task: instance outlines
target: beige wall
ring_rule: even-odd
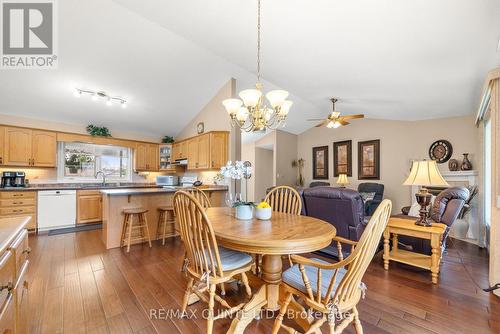
[[[241,161],[249,161],[252,165],[253,170],[252,175],[246,182],[242,182],[242,186],[241,193],[247,195],[247,201],[255,201],[255,197],[256,163],[256,156],[255,147],[254,143],[241,144]]]
[[[298,136],[284,131],[277,130],[276,133],[275,159],[276,165],[276,176],[275,185],[295,185],[297,178],[297,172],[295,168],[292,168],[292,162],[297,159],[297,152]]]
[[[303,133],[298,136],[298,158],[305,158],[304,175],[307,186],[312,180],[312,147],[329,145],[329,182],[335,186],[335,180],[333,176],[333,141],[352,140],[353,170],[353,177],[348,178],[351,183],[349,187],[356,189],[358,184],[365,181],[357,179],[357,142],[366,140],[381,139],[381,179],[376,181],[367,181],[383,183],[386,187],[385,196],[393,201],[394,212],[399,211],[401,207],[410,204],[410,187],[401,185],[409,171],[411,159],[429,159],[428,154],[429,147],[435,140],[442,139],[449,140],[453,146],[453,158],[462,161],[462,153],[469,153],[474,168],[478,166],[481,159],[479,152],[478,130],[472,116],[451,118],[420,121],[395,121],[371,119],[366,119],[353,121],[351,125],[336,129],[320,128],[313,128]],[[444,170],[448,170],[447,164],[443,164],[439,167]]]
[[[260,148],[256,147],[255,150],[255,184],[254,201],[261,201],[265,197],[267,188],[274,186],[274,180],[273,175],[269,170],[272,169],[274,162],[274,155],[275,151],[267,149]]]

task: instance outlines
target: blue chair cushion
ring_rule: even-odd
[[[249,264],[253,260],[251,256],[245,253],[240,252],[232,250],[220,246],[218,247],[222,268],[223,271],[227,271],[234,270]]]
[[[301,291],[307,295],[307,291],[298,265],[296,264],[291,267],[284,272],[282,278],[283,282]],[[322,297],[325,297],[329,286],[335,271],[333,270],[321,270],[321,287]],[[305,265],[304,268],[311,285],[314,296],[317,296],[317,274],[318,268],[311,266]],[[347,271],[343,268],[339,268],[332,292],[332,296],[333,296],[339,284]],[[316,258],[310,259],[325,264],[329,264],[329,262]]]

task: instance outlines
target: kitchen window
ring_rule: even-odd
[[[124,147],[71,142],[60,142],[58,149],[59,154],[58,169],[58,179],[65,181],[95,181],[95,173],[99,171],[105,172],[106,180],[123,181],[131,181],[131,149]]]

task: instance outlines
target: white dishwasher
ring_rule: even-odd
[[[38,213],[37,218],[39,231],[45,231],[55,229],[70,227],[74,227],[76,223],[76,190],[48,190],[46,191],[38,191]]]

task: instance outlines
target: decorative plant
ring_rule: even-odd
[[[244,201],[238,196],[236,196],[236,200],[233,204],[234,208],[243,205],[255,205],[251,202],[247,202],[248,194],[247,195],[248,184],[248,180],[252,174],[252,169],[250,161],[236,161],[233,165],[232,161],[228,161],[226,165],[222,167],[219,173],[226,178],[229,178],[234,180],[238,180],[245,179],[247,184],[245,188],[246,192]]]
[[[162,143],[166,143],[169,144],[174,142],[174,138],[171,136],[164,136],[162,139]]]
[[[292,167],[297,168],[298,168],[298,173],[297,182],[296,182],[298,186],[303,187],[304,185],[304,181],[303,172],[304,164],[305,160],[301,158],[300,159],[292,161]]]
[[[91,124],[86,127],[87,132],[92,136],[111,137],[111,133],[110,133],[108,128],[106,127],[99,127],[92,124]]]

